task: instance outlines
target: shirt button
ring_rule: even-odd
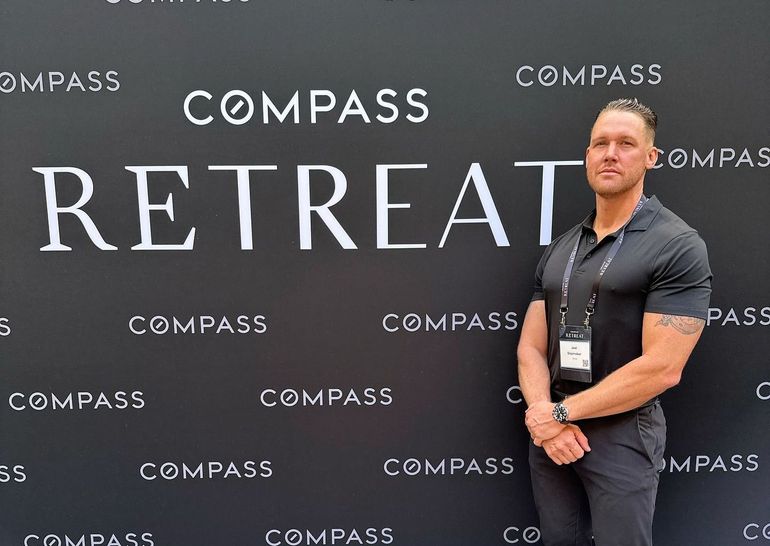
[[[592,235],[589,239],[589,243],[592,244],[594,244],[595,243],[595,239]]]

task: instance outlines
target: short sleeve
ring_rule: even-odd
[[[551,252],[551,248],[550,244],[546,249],[537,266],[535,276],[534,292],[531,301],[537,301],[545,299],[543,284],[543,275],[546,263]]]
[[[706,319],[710,300],[712,275],[709,264],[707,250],[704,242],[695,231],[689,231],[674,238],[660,251],[653,264],[652,278],[645,305],[646,312],[687,316]]]

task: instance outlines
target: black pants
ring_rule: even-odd
[[[618,415],[586,420],[576,423],[587,437],[592,451],[574,463],[558,466],[550,460],[543,449],[530,444],[529,459],[535,503],[539,514],[543,545],[548,546],[591,546],[593,537],[595,546],[652,546],[652,524],[659,477],[662,469],[666,435],[666,423],[659,401],[651,405]]]

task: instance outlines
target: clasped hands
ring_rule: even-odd
[[[528,408],[525,414],[525,423],[536,446],[543,448],[551,460],[558,465],[572,463],[583,457],[586,452],[590,451],[588,440],[577,425],[571,424],[561,424],[553,418],[553,409],[556,404],[546,401],[542,401],[534,404]]]

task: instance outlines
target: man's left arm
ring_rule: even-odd
[[[563,402],[568,411],[570,421],[616,414],[636,408],[679,383],[685,365],[701,334],[705,320],[698,318],[646,312],[643,320],[642,355],[616,370],[596,385],[568,398]],[[537,423],[546,423],[553,419],[552,414],[554,404],[541,402],[527,410],[527,421],[531,431],[537,436]]]
[[[616,414],[636,408],[679,383],[684,368],[702,332],[705,320],[697,318],[653,313],[644,313],[642,344],[642,355],[609,375],[595,386],[568,399],[565,403],[569,412],[570,421]]]

